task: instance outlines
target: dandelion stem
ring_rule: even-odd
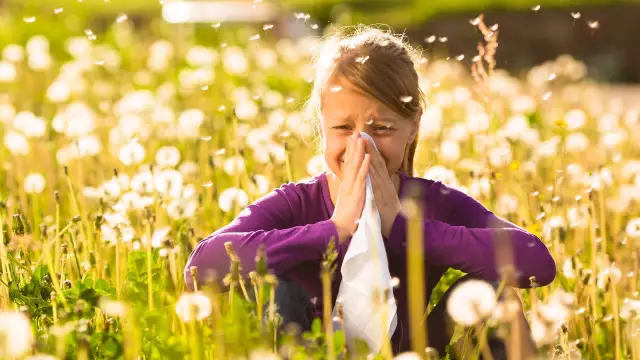
[[[60,227],[60,211],[59,196],[57,191],[55,195],[56,199],[56,215],[55,219],[56,225],[56,232],[54,250],[55,260],[54,258],[55,269],[53,269],[54,273],[60,272],[58,267],[60,262],[60,238],[59,234],[61,234]]]
[[[611,286],[612,296],[613,309],[615,332],[615,359],[620,360],[621,356],[620,351],[621,344],[620,325],[619,309],[618,306],[617,285],[613,280],[610,285]]]
[[[327,269],[323,269],[322,275],[321,275],[323,299],[323,316],[328,355],[327,356],[328,360],[335,360],[336,358],[334,350],[334,339],[332,319],[332,311],[331,307],[332,303],[331,286],[331,274]]]
[[[189,322],[190,327],[191,331],[190,337],[191,343],[191,358],[195,360],[199,360],[202,358],[201,355],[200,343],[197,320],[196,319],[196,309],[192,310],[191,318]],[[196,306],[192,306],[193,309]]]
[[[5,246],[4,231],[1,231],[3,227],[4,223],[4,219],[1,213],[0,214],[0,259],[2,267],[2,280],[5,285],[3,288],[3,294],[2,298],[5,299],[5,304],[3,304],[3,308],[9,308],[9,291],[8,286],[11,276],[9,270],[9,266],[7,254],[7,250]]]
[[[70,235],[69,238],[71,243],[73,255],[75,260],[76,268],[78,274],[78,278],[82,277],[81,276],[81,271],[77,254],[75,243],[75,235],[73,231],[69,233],[71,234]]]
[[[417,319],[409,322],[410,327],[411,345],[414,352],[421,354],[427,346],[427,326],[416,320],[422,318],[425,310],[424,289],[426,277],[424,273],[423,230],[422,218],[423,220],[422,210],[416,200],[412,199],[407,201],[404,207],[405,211],[408,215],[407,242],[407,268],[409,309],[410,319]]]
[[[121,286],[120,281],[121,283],[120,274],[120,235],[119,233],[116,237],[115,254],[115,267],[116,287],[116,291],[117,299],[120,300],[121,298]]]
[[[148,294],[148,302],[149,310],[152,311],[154,307],[153,296],[152,271],[152,256],[151,231],[151,225],[148,220],[146,224],[147,243],[146,245],[147,259],[146,263],[147,267],[147,272]]]
[[[482,325],[477,325],[476,330],[477,333],[479,338],[478,337],[479,344],[478,344],[480,351],[482,354],[483,360],[492,360],[494,359],[487,345],[487,332],[488,326],[486,323],[483,327]]]
[[[88,221],[83,209],[80,205],[73,186],[70,176],[69,177],[67,173],[66,180],[67,184],[74,209],[79,215],[82,223],[81,229],[84,241],[86,242],[85,247],[87,251],[90,251],[93,242],[92,237],[91,231],[89,231],[89,226]]]
[[[596,287],[597,265],[596,261],[597,257],[597,239],[594,221],[594,210],[593,201],[590,200],[590,213],[589,222],[591,242],[590,261],[591,259],[591,271],[590,282],[592,314],[594,318],[599,318],[599,313],[597,305],[597,291]]]
[[[602,184],[600,189],[597,191],[598,195],[599,211],[600,229],[600,236],[602,240],[600,245],[604,256],[607,256],[607,248],[606,243],[607,243],[606,220],[606,215],[605,213],[606,209],[604,191],[605,191],[604,184]]]

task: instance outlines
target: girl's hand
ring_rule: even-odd
[[[371,155],[371,168],[369,172],[376,205],[380,214],[382,234],[388,239],[390,234],[393,223],[401,208],[401,203],[390,175],[389,174],[384,160],[381,155],[367,139],[366,142],[366,152]],[[391,176],[397,176],[395,173]]]
[[[366,177],[369,171],[371,160],[371,155],[365,153],[365,142],[356,131],[354,135],[350,136],[348,140],[344,159],[343,172],[343,178],[339,187],[337,199],[334,211],[331,220],[335,223],[339,236],[339,242],[341,243],[348,239],[356,231],[364,206]]]

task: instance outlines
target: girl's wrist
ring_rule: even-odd
[[[349,238],[349,231],[343,228],[334,218],[329,219],[333,222],[339,237],[339,243],[343,243],[345,241]]]

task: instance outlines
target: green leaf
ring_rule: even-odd
[[[312,332],[314,335],[321,334],[322,332],[322,326],[320,318],[315,318],[312,323],[312,329],[311,327]]]
[[[33,277],[34,278],[40,281],[43,281],[45,274],[46,276],[49,272],[47,265],[38,265],[35,270],[34,270],[32,275]]]
[[[337,354],[341,353],[344,348],[346,341],[345,335],[343,331],[340,330],[334,333],[334,349],[336,354]]]

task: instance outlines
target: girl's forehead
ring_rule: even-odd
[[[335,116],[346,117],[360,117],[364,115],[369,115],[376,118],[383,118],[387,120],[394,120],[400,116],[387,107],[384,103],[344,80],[339,81],[329,82],[322,93],[322,113],[330,113]]]

